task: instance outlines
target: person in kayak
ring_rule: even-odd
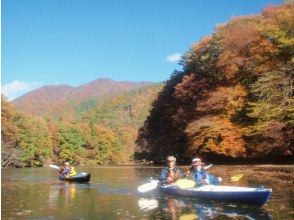
[[[60,172],[60,176],[61,178],[68,177],[69,173],[70,173],[70,169],[69,164],[70,163],[66,162],[64,163],[64,167],[61,168],[59,174]]]
[[[174,156],[169,156],[166,158],[166,162],[167,166],[163,168],[160,174],[159,181],[165,184],[170,184],[181,178],[183,176],[182,172],[179,168],[175,167],[176,159]]]
[[[212,175],[205,171],[205,169],[201,166],[205,164],[203,163],[202,162],[200,158],[195,158],[192,160],[192,164],[187,174],[188,175],[192,177],[195,181],[197,185],[210,184],[214,185],[218,185],[222,180],[222,178],[220,177],[216,177]]]
[[[70,167],[70,171],[69,176],[74,176],[78,173],[76,172],[74,167]]]

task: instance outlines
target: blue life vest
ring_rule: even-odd
[[[213,175],[207,173],[204,169],[199,169],[201,170],[194,169],[190,174],[194,179],[197,185],[203,185],[204,183],[203,184],[204,179],[207,179],[210,183],[210,184],[214,185],[218,185],[219,183],[219,182],[218,178]]]

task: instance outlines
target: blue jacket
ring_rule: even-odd
[[[193,169],[190,174],[190,176],[194,179],[197,184],[198,185],[199,185],[203,184],[203,180],[206,179],[207,179],[207,174],[205,170],[204,169],[196,170],[198,169]]]
[[[168,167],[164,167],[161,171],[159,178],[159,181],[163,181],[167,180],[169,172],[169,168]],[[179,168],[175,167],[173,169],[174,174],[175,172],[176,178],[182,178],[183,175],[181,170]]]
[[[62,168],[60,171],[60,177],[63,178],[70,173],[70,168]]]
[[[197,170],[198,169],[193,169],[190,174],[191,177],[194,178],[194,179],[197,184],[198,185],[202,185],[204,179],[209,179],[207,180],[211,183],[210,184],[214,185],[218,185],[219,183],[219,182],[218,178],[213,175],[212,175],[208,173],[203,169]]]

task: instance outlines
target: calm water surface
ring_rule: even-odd
[[[137,187],[146,182],[149,177],[157,178],[162,167],[100,167],[96,168],[84,167],[77,167],[77,170],[92,173],[90,184],[77,184],[58,181],[57,170],[46,168],[2,169],[2,188],[1,215],[2,219],[182,219],[288,219],[294,219],[294,197],[293,188],[294,166],[214,166],[210,172],[223,177],[225,185],[254,186],[262,185],[273,189],[273,193],[269,201],[262,207],[233,203],[208,201],[174,197],[162,195],[155,191],[147,194],[141,194],[137,193]],[[245,175],[238,183],[231,183],[228,177],[241,173]]]

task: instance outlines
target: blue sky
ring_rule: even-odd
[[[122,81],[151,81],[158,82],[167,80],[174,69],[182,69],[177,63],[179,57],[201,38],[212,33],[216,25],[227,22],[233,16],[257,14],[266,6],[281,4],[281,0],[194,0],[104,0],[2,0],[2,91],[10,100],[37,87],[44,85],[62,83],[77,86],[98,78],[109,78]]]

